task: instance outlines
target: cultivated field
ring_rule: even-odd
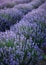
[[[46,65],[46,0],[0,0],[0,65]]]

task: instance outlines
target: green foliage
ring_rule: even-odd
[[[14,41],[12,40],[7,40],[9,41],[0,42],[0,48],[5,47],[5,46],[8,47],[14,47]]]

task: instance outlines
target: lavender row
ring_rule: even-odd
[[[27,4],[28,3],[24,4],[20,4],[13,7],[16,8],[20,10],[26,14],[27,13],[30,11],[31,11],[36,8],[37,8],[45,2],[45,0],[33,0],[33,1]]]
[[[36,0],[35,2],[33,1],[30,3],[29,4],[26,4],[26,7],[25,7],[21,10],[21,9],[15,7],[10,9],[2,10],[0,11],[0,21],[1,23],[0,23],[0,31],[4,31],[10,29],[10,26],[13,25],[14,23],[19,22],[19,20],[21,20],[21,18],[23,18],[24,15],[30,11],[34,9],[35,9],[36,6],[35,6],[37,2],[37,7],[39,7],[40,6],[40,4],[42,4],[42,1],[39,2],[39,0],[38,1]],[[27,7],[27,6],[32,5],[31,7]],[[39,4],[39,3],[41,3]],[[22,5],[22,6],[24,6]],[[4,27],[4,26],[6,26]],[[3,29],[3,28],[5,28]],[[35,3],[35,4],[34,3]],[[27,7],[27,8],[26,7]],[[16,8],[16,9],[15,9]]]
[[[24,13],[17,9],[6,9],[8,10],[4,10],[0,11],[0,31],[4,31],[6,30],[10,28],[10,26],[19,21],[20,19],[21,21],[21,19],[24,15]],[[3,30],[3,26],[4,28],[4,30]],[[5,28],[4,26],[5,25]]]
[[[4,0],[0,1],[0,9],[10,8],[15,7],[13,6],[23,3],[21,4],[31,2],[31,0],[11,0],[3,1]]]

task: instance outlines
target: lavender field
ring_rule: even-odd
[[[0,65],[46,65],[46,0],[0,0]]]

